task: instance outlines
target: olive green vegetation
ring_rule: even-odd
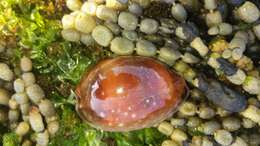
[[[60,117],[60,129],[56,136],[51,139],[50,145],[53,146],[155,146],[159,145],[165,137],[153,128],[146,129],[132,132],[118,133],[105,132],[92,128],[80,120],[75,111],[75,101],[72,92],[76,85],[79,81],[82,74],[100,59],[111,56],[110,52],[99,49],[88,48],[81,44],[77,43],[70,43],[63,40],[60,35],[61,26],[60,22],[62,15],[68,11],[65,6],[64,0],[5,0],[0,0],[0,39],[5,40],[8,48],[12,48],[13,54],[8,57],[0,54],[0,61],[7,61],[11,63],[13,67],[17,65],[21,56],[25,55],[29,56],[33,59],[34,69],[34,73],[36,73],[38,82],[46,91],[48,97],[54,102]],[[0,145],[7,146],[16,146],[18,139],[16,135],[10,132],[0,124]]]

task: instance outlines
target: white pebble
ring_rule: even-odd
[[[50,100],[46,99],[42,100],[41,101],[39,104],[39,109],[43,116],[44,115],[46,117],[56,116],[55,115],[55,109],[53,104]]]
[[[203,131],[204,134],[209,135],[213,135],[215,131],[221,128],[221,125],[216,121],[208,121],[204,123],[198,128],[202,130],[200,131]]]
[[[242,121],[242,123],[243,127],[247,129],[252,128],[256,126],[256,123],[253,121],[247,118],[243,118]]]
[[[26,72],[28,73],[23,73],[22,75],[22,79],[24,82],[26,87],[35,83],[36,81],[36,79],[33,73],[31,72]]]
[[[247,118],[259,124],[260,124],[260,109],[257,107],[253,105],[249,105],[245,110],[240,113],[240,114],[246,118]]]
[[[229,146],[248,146],[248,145],[242,138],[238,137],[236,137],[236,140]]]
[[[186,121],[185,119],[176,118],[172,118],[171,121],[171,125],[173,125],[174,127],[185,126],[183,125],[187,122]]]
[[[230,76],[226,76],[228,80],[234,84],[239,85],[240,85],[245,81],[246,77],[246,75],[243,70],[240,69],[239,68],[235,74]]]
[[[182,4],[177,3],[177,4],[174,3],[171,9],[171,13],[176,20],[181,22],[186,21],[187,17],[187,13],[185,9]]]
[[[128,5],[128,8],[129,12],[130,12],[138,16],[142,15],[143,11],[143,9],[139,4],[135,3],[130,3],[132,4]]]
[[[179,111],[180,113],[186,116],[194,116],[196,114],[197,108],[197,107],[194,103],[190,102],[186,101],[188,102],[184,102],[181,106],[180,104]]]
[[[12,96],[12,98],[14,98],[17,102],[19,104],[24,104],[29,102],[29,99],[26,93],[22,92],[21,93],[17,93]]]
[[[96,15],[98,18],[106,21],[117,22],[118,16],[117,17],[117,12],[114,10],[107,7],[103,5],[99,5],[97,8],[96,13]]]
[[[19,105],[18,104],[15,99],[10,99],[8,105],[9,103],[9,108],[13,110],[17,109]]]
[[[156,50],[157,50],[155,45],[152,43],[146,40],[138,40],[136,46],[136,52],[138,55],[145,56],[154,56],[156,54]]]
[[[118,35],[120,34],[121,30],[120,26],[116,23],[111,22],[107,21],[104,23],[105,26],[110,29],[113,33],[113,34]]]
[[[4,80],[5,81],[9,81],[13,80],[14,76],[14,74],[12,70],[10,69],[8,65],[4,63],[0,63],[0,71],[1,69],[0,74],[0,79]]]
[[[75,11],[80,10],[82,4],[80,0],[68,0],[66,1],[66,5],[71,11]]]
[[[61,34],[64,39],[68,41],[75,42],[81,41],[80,40],[80,34],[77,30],[73,29],[65,29],[61,31]]]
[[[47,126],[49,134],[52,136],[53,136],[58,132],[59,128],[59,122],[58,121],[55,121],[48,123],[48,128]]]
[[[36,132],[40,132],[44,130],[44,126],[43,119],[37,108],[33,107],[29,113],[29,121],[32,129]]]
[[[131,41],[125,38],[121,37],[117,37],[115,38],[111,41],[111,45],[110,47],[111,51],[118,55],[129,55],[133,53],[134,49],[134,43]]]
[[[122,32],[122,36],[125,38],[129,39],[131,41],[136,41],[138,39],[138,35],[136,31],[124,30]]]
[[[183,56],[182,57],[182,61],[186,62],[184,63],[194,64],[199,62],[201,60],[199,58],[188,52],[185,52]]]
[[[95,2],[89,1],[85,1],[87,2],[84,2],[81,8],[81,11],[87,14],[94,16],[96,15],[97,4]]]
[[[183,131],[179,129],[174,129],[171,135],[171,139],[178,142],[182,142],[188,139],[188,138],[187,134]]]
[[[31,85],[26,88],[26,92],[30,99],[33,103],[39,103],[41,99],[45,97],[44,91],[42,89],[38,84],[35,84]]]
[[[158,130],[163,134],[169,136],[172,134],[173,130],[174,130],[172,125],[168,122],[167,122],[163,121],[165,122],[160,123],[158,127]]]
[[[219,30],[219,34],[222,35],[230,35],[231,34],[233,29],[232,27],[233,26],[227,23],[220,23],[218,26]]]
[[[84,33],[89,33],[93,31],[93,30],[96,26],[96,21],[93,16],[86,14],[82,12],[83,13],[80,13],[76,16],[75,21],[75,26],[76,30],[77,30]]]
[[[239,130],[241,126],[241,122],[240,119],[233,117],[226,117],[228,118],[224,118],[222,122],[223,128],[226,130],[230,131],[234,131]]]
[[[215,35],[219,34],[219,28],[217,26],[213,26],[208,29],[208,34],[211,35]]]
[[[32,70],[32,62],[30,58],[24,56],[24,57],[21,58],[20,67],[23,72],[28,72]]]
[[[125,29],[128,30],[135,30],[137,26],[138,22],[138,18],[134,15],[128,12],[122,12],[119,14],[118,21],[119,26],[120,26]]]
[[[13,84],[15,85],[13,85],[15,92],[20,93],[20,92],[24,92],[25,88],[25,84],[23,80],[19,78],[15,80]]]
[[[99,26],[96,26],[92,33],[92,36],[95,41],[100,45],[105,47],[109,46],[110,43],[113,38],[113,35],[111,31],[106,27],[102,25],[97,25]]]
[[[142,20],[140,24],[140,31],[147,34],[153,34],[157,32],[159,27],[159,25],[157,21],[153,19],[147,18],[146,18]]]
[[[67,14],[63,16],[61,21],[62,23],[63,29],[74,29],[75,27],[75,15],[69,15]]]
[[[25,135],[29,132],[30,128],[29,124],[26,122],[20,122],[17,127],[15,131],[16,134],[20,136],[24,136]]]
[[[244,90],[251,94],[260,94],[260,80],[258,78],[251,76],[247,76],[244,82],[243,81],[243,86],[242,86]]]
[[[233,140],[233,138],[231,134],[231,133],[225,130],[217,130],[214,135],[214,139],[220,144],[224,146],[227,146],[231,144]]]
[[[127,4],[123,3],[121,3],[117,0],[106,0],[106,7],[116,10],[123,10],[127,8]]]
[[[214,117],[215,116],[215,112],[214,109],[213,109],[209,107],[205,107],[203,106],[199,108],[198,113],[199,117],[203,119],[210,119]]]
[[[210,27],[220,24],[222,22],[222,18],[221,14],[217,9],[216,11],[207,13],[206,16],[206,22],[208,27]]]
[[[259,10],[255,4],[249,1],[246,1],[243,5],[239,7],[237,13],[238,11],[238,14],[239,18],[246,22],[247,23],[252,23],[256,21],[256,19],[257,21],[260,15],[258,14],[260,14]]]
[[[168,47],[162,47],[161,49],[160,47],[158,59],[163,62],[164,62],[169,65],[173,65],[177,59],[178,60],[180,57],[181,59],[181,54],[178,50]]]
[[[203,56],[204,56],[208,53],[209,49],[208,48],[201,39],[200,37],[196,37],[190,44],[190,46],[197,50],[200,55]]]
[[[48,146],[49,140],[49,134],[47,130],[45,130],[45,131],[41,133],[37,133],[36,138],[36,142],[38,146]]]
[[[95,42],[95,41],[91,34],[89,34],[81,33],[80,41],[87,46],[93,45]]]
[[[214,10],[217,6],[217,0],[204,0],[204,8],[210,10]]]
[[[24,115],[28,115],[29,113],[30,107],[30,103],[24,103],[26,104],[21,104],[20,107],[21,113]]]

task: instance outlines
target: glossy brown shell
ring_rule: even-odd
[[[126,131],[135,130],[147,127],[150,127],[172,115],[186,93],[187,86],[183,78],[171,71],[163,64],[151,58],[134,56],[127,56],[123,57],[118,57],[101,61],[92,69],[83,76],[80,83],[76,88],[76,92],[78,99],[77,110],[82,119],[86,121],[93,126],[108,131]]]

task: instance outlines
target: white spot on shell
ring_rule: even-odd
[[[122,94],[124,91],[123,87],[120,87],[116,89],[116,93],[118,94]]]
[[[99,116],[100,114],[100,117],[104,118],[106,116],[104,112],[100,112]]]
[[[136,114],[132,114],[131,116],[132,118],[136,118]]]
[[[118,125],[119,127],[123,127],[125,125],[123,123],[119,123]]]

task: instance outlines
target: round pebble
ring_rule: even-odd
[[[75,42],[81,41],[80,40],[80,34],[77,30],[73,29],[65,29],[61,31],[61,34],[64,39],[68,41]]]
[[[13,84],[15,85],[13,85],[15,92],[20,93],[20,92],[24,92],[25,88],[25,84],[23,80],[18,78],[18,79],[15,80]]]
[[[159,27],[159,25],[157,21],[153,19],[147,18],[146,18],[142,20],[140,24],[140,31],[147,34],[152,34],[157,32]]]
[[[138,19],[135,15],[128,12],[122,12],[119,14],[118,21],[119,26],[123,28],[123,29],[130,30],[135,30],[138,24]]]
[[[49,100],[48,99],[44,99],[43,101],[42,99],[39,105],[39,109],[43,116],[44,115],[46,117],[50,117],[55,115],[55,109],[53,103]]]
[[[25,135],[29,132],[30,128],[29,124],[26,122],[22,122],[20,123],[19,123],[15,131],[16,134],[20,136],[24,136]]]
[[[76,16],[75,21],[75,29],[83,33],[91,33],[96,26],[96,21],[93,16],[82,13],[80,13]]]
[[[259,19],[260,14],[259,10],[255,4],[249,1],[246,1],[243,5],[238,8],[238,14],[239,18],[246,22],[247,23],[252,23]]]
[[[96,15],[98,18],[106,21],[117,22],[117,12],[114,10],[107,7],[103,5],[99,5],[97,8],[96,13]]]
[[[68,0],[66,1],[66,5],[71,11],[75,11],[80,10],[82,4],[80,0]]]
[[[93,45],[95,42],[95,41],[91,34],[87,34],[81,33],[80,41],[87,46]]]
[[[38,84],[33,84],[31,85],[26,88],[26,92],[30,99],[33,103],[39,103],[41,99],[45,97],[44,91],[42,89]]]
[[[62,18],[61,22],[62,22],[63,29],[74,29],[75,27],[75,16],[73,15],[64,15]]]
[[[1,69],[0,75],[0,79],[1,79],[5,81],[9,81],[13,80],[14,76],[14,74],[12,70],[11,70],[7,64],[3,63],[0,62],[0,71]]]
[[[155,45],[152,43],[146,40],[138,40],[136,46],[136,52],[138,55],[145,56],[152,56],[156,55],[156,50],[157,50]]]
[[[125,38],[126,38],[131,41],[136,41],[138,39],[138,35],[136,31],[123,30],[122,32],[122,36]]]
[[[36,79],[33,73],[29,72],[25,73],[23,73],[22,76],[22,80],[24,81],[25,87],[26,87],[35,83],[36,81]]]
[[[89,1],[85,1],[87,2],[84,2],[81,8],[81,11],[89,15],[95,16],[96,15],[97,5],[95,2]]]
[[[111,31],[106,27],[102,25],[98,25],[93,31],[92,34],[93,39],[100,45],[105,47],[109,46],[110,43],[113,38],[113,35]]]
[[[233,138],[231,134],[231,133],[225,130],[217,130],[214,135],[214,139],[220,144],[224,146],[227,146],[231,144],[233,140]]]
[[[143,11],[143,9],[139,4],[135,3],[130,3],[132,4],[128,5],[128,8],[129,12],[130,12],[138,16],[142,15]]]
[[[22,56],[20,63],[20,67],[23,72],[28,72],[32,70],[32,62],[30,58],[24,56],[23,58]]]
[[[121,37],[117,37],[112,40],[110,48],[112,52],[113,52],[118,55],[128,55],[132,54],[134,50],[134,46],[133,42],[125,38]]]
[[[34,130],[36,132],[40,132],[44,130],[44,126],[43,119],[41,115],[38,110],[38,108],[37,110],[34,106],[29,113],[29,119],[30,125],[33,131]]]
[[[17,93],[12,96],[14,98],[18,104],[24,104],[29,102],[29,99],[26,93],[24,92],[20,92],[22,93]]]
[[[182,4],[176,3],[178,4],[173,4],[172,8],[171,9],[171,13],[175,19],[181,22],[185,21],[187,18],[187,13],[185,9]]]

